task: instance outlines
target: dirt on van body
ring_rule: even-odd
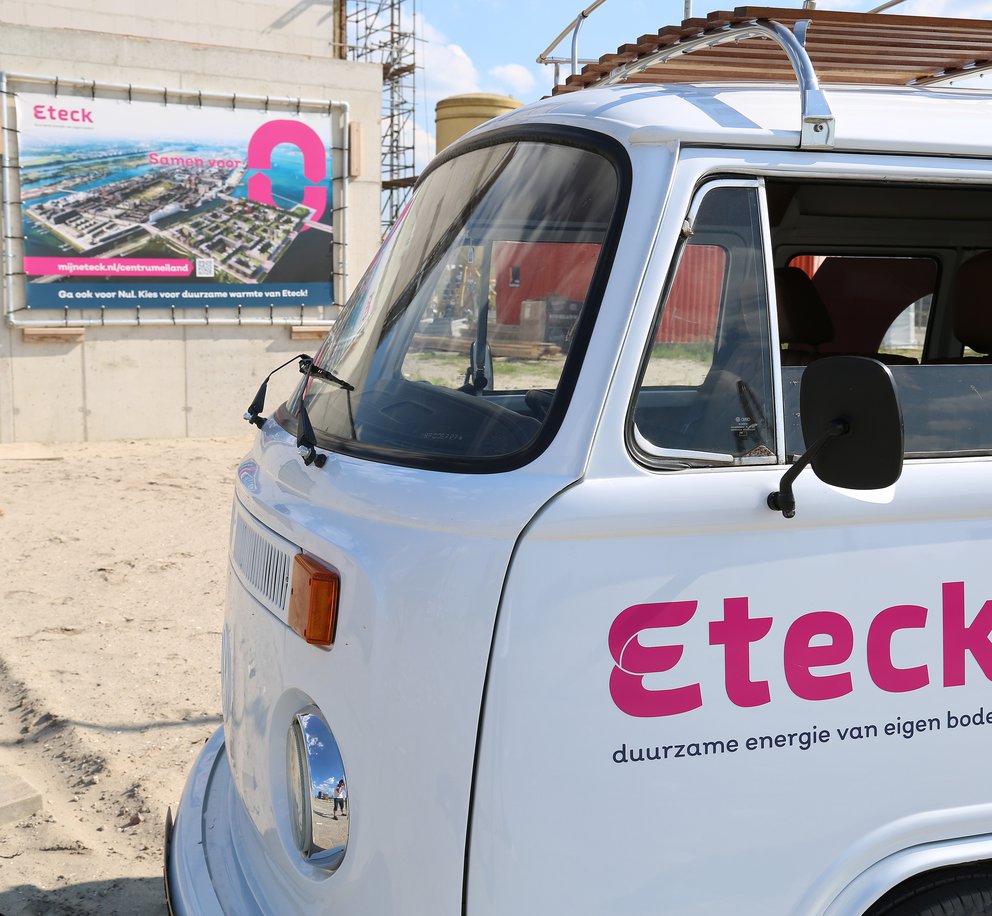
[[[0,593],[3,615],[0,660],[0,776],[19,777],[42,794],[42,811],[22,820],[0,825],[0,915],[165,914],[162,869],[165,814],[178,803],[188,771],[206,740],[220,724],[219,663],[229,522],[236,466],[251,444],[250,434],[231,439],[0,446]]]

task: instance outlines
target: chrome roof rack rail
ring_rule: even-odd
[[[554,84],[558,85],[560,74],[560,65],[565,64],[570,64],[572,75],[578,74],[578,64],[596,63],[594,60],[581,60],[578,56],[578,36],[583,23],[605,0],[594,0],[591,4],[582,10],[557,37],[536,59],[537,64],[554,64]],[[572,35],[571,40],[571,56],[567,59],[559,57],[555,58],[549,56],[560,44],[571,30]]]
[[[834,143],[834,117],[825,95],[820,88],[815,70],[805,47],[806,31],[811,21],[807,19],[796,21],[795,33],[776,21],[768,19],[755,19],[748,21],[733,23],[677,41],[652,53],[619,66],[598,81],[596,85],[613,85],[624,81],[646,69],[693,52],[757,37],[767,38],[776,42],[786,54],[796,76],[801,96],[801,148],[830,148]]]

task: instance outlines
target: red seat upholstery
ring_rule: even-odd
[[[992,363],[992,290],[992,251],[986,251],[970,259],[960,266],[955,277],[953,309],[953,330],[956,338],[980,356],[950,358],[939,360],[945,363]]]
[[[775,270],[776,295],[781,343],[789,345],[780,352],[783,366],[804,366],[822,356],[837,355],[838,351],[823,352],[820,348],[832,341],[835,335],[835,328],[827,308],[814,283],[804,271],[796,267],[784,267]],[[887,364],[904,365],[914,365],[919,362],[913,357],[876,352],[872,353],[853,353],[845,355],[864,355]]]
[[[819,356],[819,348],[834,338],[834,327],[823,301],[809,276],[798,267],[783,267],[775,270],[776,294],[780,341],[788,347],[781,352],[782,365],[806,365]]]

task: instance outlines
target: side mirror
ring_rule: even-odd
[[[795,516],[795,499],[791,485],[806,466],[811,465],[817,477],[833,486],[861,490],[879,489],[892,485],[900,478],[904,456],[904,435],[902,414],[892,375],[888,367],[876,360],[857,356],[835,356],[815,361],[804,370],[800,392],[800,409],[804,442],[811,443],[782,478],[779,490],[768,496],[768,507],[788,518]]]

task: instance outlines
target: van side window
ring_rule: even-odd
[[[633,445],[642,460],[664,466],[767,463],[775,461],[774,410],[765,269],[756,186],[721,182],[704,191],[691,218],[692,233],[683,246],[656,321],[633,410]]]
[[[784,394],[785,451],[789,460],[804,451],[799,394],[802,374],[811,362],[837,354],[870,356],[886,364],[894,379],[902,410],[906,458],[992,456],[992,284],[992,262],[987,225],[992,188],[767,179],[766,184],[776,294]]]
[[[783,350],[783,365],[804,365],[817,356],[833,354],[866,355],[875,357],[888,364],[918,364],[921,359],[938,272],[936,260],[929,257],[877,257],[861,255],[815,255],[794,256],[788,266],[775,271],[780,333]]]
[[[809,255],[792,256],[787,266],[774,271],[785,399],[786,451],[793,458],[804,450],[799,409],[799,392],[802,368],[816,359],[836,354],[863,355],[878,359],[891,367],[899,379],[907,376],[900,367],[920,365],[938,276],[937,260],[927,257],[881,257],[855,254]]]

